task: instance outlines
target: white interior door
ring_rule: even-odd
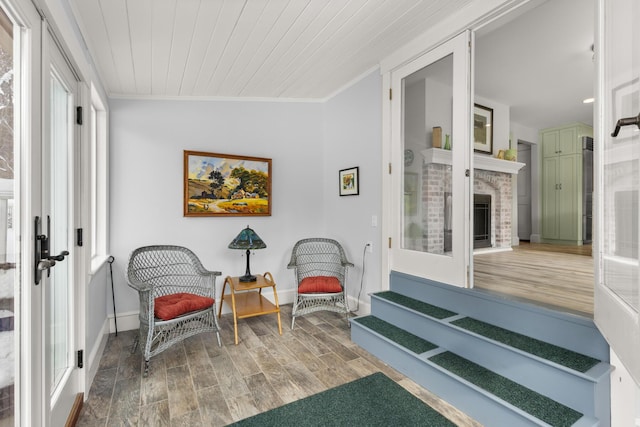
[[[596,154],[596,173],[599,195],[596,244],[598,256],[598,278],[595,290],[595,321],[612,348],[636,382],[640,385],[640,244],[640,93],[640,3],[636,0],[599,1],[600,12],[600,42],[604,85],[600,89],[599,135],[601,152]],[[614,137],[616,124],[622,125]]]
[[[467,285],[468,249],[469,190],[470,148],[470,34],[466,32],[434,49],[408,64],[392,72],[391,79],[393,97],[391,110],[392,154],[391,192],[392,196],[392,237],[390,255],[390,268],[394,270],[458,286]]]
[[[74,175],[75,167],[74,154],[76,129],[74,112],[78,96],[78,82],[50,34],[45,49],[43,80],[44,84],[44,128],[42,168],[42,217],[41,232],[48,239],[49,255],[56,264],[42,271],[43,306],[44,320],[42,327],[44,342],[44,390],[49,400],[50,415],[49,425],[63,425],[66,421],[76,395],[80,388],[78,374],[75,364],[76,334],[76,314],[83,301],[75,299],[74,278]]]

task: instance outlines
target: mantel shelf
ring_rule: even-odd
[[[474,154],[474,168],[477,169],[512,174],[517,174],[520,169],[526,165],[523,163],[499,159],[484,155]],[[430,163],[450,165],[452,164],[452,152],[448,150],[433,148],[422,150],[421,154],[423,155],[425,164],[430,164]]]

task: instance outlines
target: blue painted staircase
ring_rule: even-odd
[[[610,382],[609,347],[591,319],[514,301],[480,291],[459,288],[392,271],[389,291],[371,295],[371,315],[352,319],[351,335],[354,342],[416,382],[486,426],[546,426],[551,425],[610,426]],[[570,421],[561,420],[554,414],[559,406],[571,414]],[[473,377],[474,373],[479,375],[480,381]]]

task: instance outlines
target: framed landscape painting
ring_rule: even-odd
[[[184,216],[271,216],[271,159],[213,153],[190,151],[184,150]]]

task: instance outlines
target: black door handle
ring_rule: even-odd
[[[69,252],[65,250],[64,250],[58,255],[52,256],[48,256],[47,258],[48,260],[57,261],[64,261],[65,257],[69,255]]]
[[[640,113],[635,117],[623,118],[618,120],[615,127],[614,131],[611,134],[612,137],[617,137],[621,127],[626,126],[633,125],[637,125],[640,130]]]
[[[37,286],[42,278],[42,271],[47,271],[48,276],[50,273],[50,268],[56,265],[56,262],[64,261],[65,257],[70,253],[66,250],[61,251],[59,255],[49,255],[50,243],[50,237],[47,235],[50,230],[50,219],[47,215],[47,234],[41,234],[41,218],[36,215],[34,223],[34,273],[34,281]]]

